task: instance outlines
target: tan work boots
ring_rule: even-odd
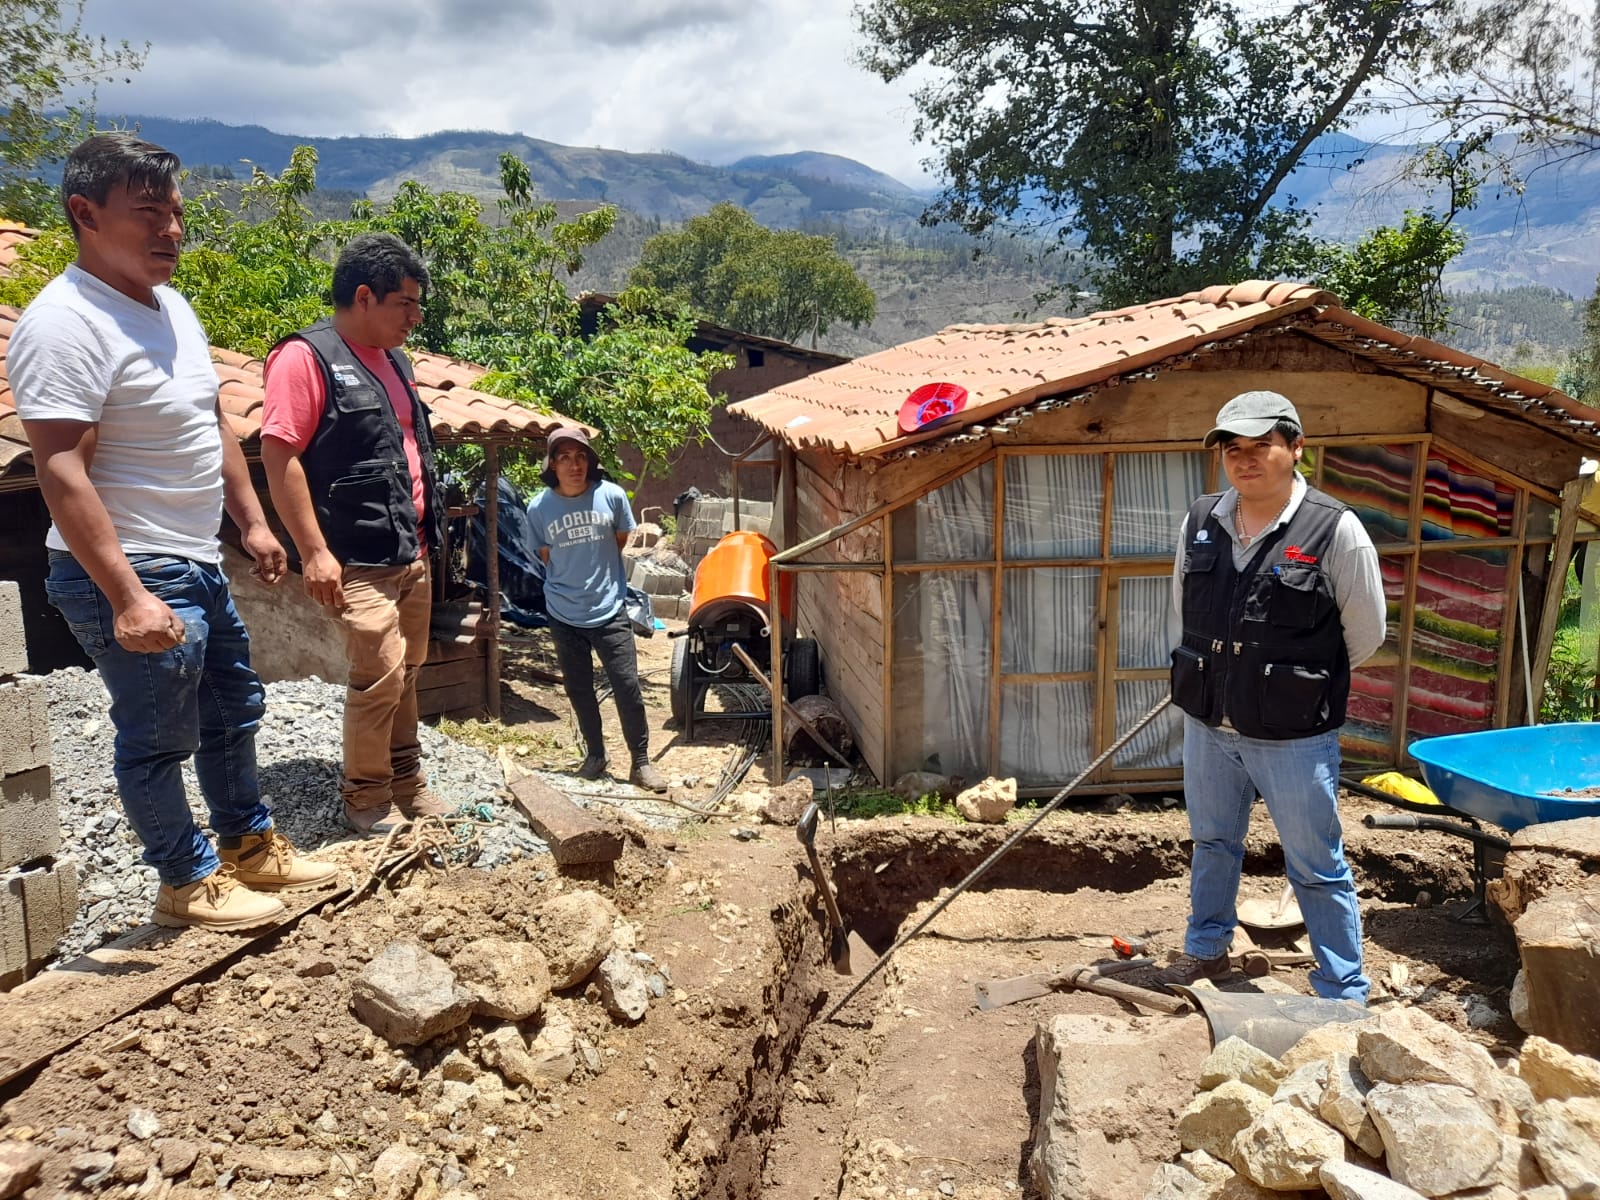
[[[238,883],[255,892],[297,892],[332,886],[337,880],[338,868],[336,864],[319,862],[299,856],[289,841],[273,829],[269,828],[258,833],[242,835],[237,848],[220,845],[218,852],[225,868],[230,866]]]
[[[175,887],[163,883],[158,890],[154,922],[165,927],[197,927],[221,930],[244,929],[274,923],[287,915],[287,910],[281,901],[241,886],[231,865],[225,864],[211,875],[186,885]]]

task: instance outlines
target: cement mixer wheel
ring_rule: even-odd
[[[785,679],[786,695],[791,702],[807,696],[819,694],[821,689],[821,665],[819,644],[815,639],[797,638],[791,642],[788,649]]]
[[[680,730],[687,730],[688,715],[693,705],[693,683],[691,677],[691,650],[689,636],[675,640],[671,662],[669,691],[671,714]]]

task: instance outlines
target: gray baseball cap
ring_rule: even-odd
[[[1277,392],[1265,390],[1253,390],[1236,396],[1225,404],[1218,414],[1215,426],[1205,435],[1203,446],[1210,449],[1226,437],[1264,438],[1280,420],[1292,421],[1298,428],[1303,428],[1296,409],[1290,400]]]

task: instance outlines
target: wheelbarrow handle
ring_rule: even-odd
[[[1406,813],[1370,813],[1361,818],[1366,828],[1383,829],[1424,830],[1439,832],[1459,837],[1498,850],[1509,851],[1511,843],[1507,840],[1469,826],[1443,818],[1422,816]]]

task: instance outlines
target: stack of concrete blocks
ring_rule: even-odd
[[[632,564],[630,585],[650,594],[654,615],[665,620],[682,620],[688,617],[690,598],[689,594],[690,576],[684,569],[654,558],[637,558]]]
[[[61,841],[58,811],[52,795],[47,687],[43,678],[26,676],[27,659],[21,604],[16,582],[0,582],[0,991],[9,990],[39,971],[76,917],[78,876],[75,860],[58,856]]]
[[[740,501],[738,524],[734,520],[734,504],[732,498],[702,497],[695,504],[692,511],[682,515],[680,519],[687,528],[680,528],[678,541],[684,555],[695,568],[723,536],[738,529],[754,531],[770,537],[773,504],[767,501]]]

